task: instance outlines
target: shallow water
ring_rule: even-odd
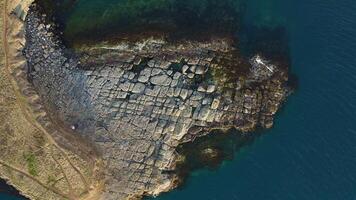
[[[219,35],[232,34],[237,28],[239,17],[238,17],[241,6],[241,2],[246,0],[224,0],[222,1],[214,0],[134,0],[136,1],[126,0],[59,0],[54,8],[51,0],[37,0],[38,3],[42,5],[46,11],[51,10],[50,14],[62,25],[65,40],[70,44],[86,41],[85,42],[110,38],[126,37],[138,34],[144,34],[155,35],[164,31],[171,39],[190,37],[198,39],[207,36],[209,32],[214,35]]]
[[[237,5],[244,13],[239,24],[239,31],[234,33],[246,54],[263,49],[267,52],[288,53],[292,63],[292,72],[298,76],[298,89],[288,100],[286,104],[279,114],[273,129],[267,131],[250,144],[246,145],[235,154],[233,160],[224,162],[222,166],[213,170],[206,169],[195,171],[182,188],[160,196],[156,200],[196,199],[219,200],[350,200],[356,199],[356,121],[355,117],[356,109],[356,12],[356,2],[352,0],[250,0]],[[85,5],[87,10],[91,2],[99,8],[110,1],[87,0]],[[71,13],[73,20],[86,20],[80,14]],[[76,9],[81,10],[80,6],[83,1],[79,0]],[[201,1],[185,1],[192,3]],[[91,19],[95,19],[94,13]]]

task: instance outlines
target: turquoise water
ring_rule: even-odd
[[[182,188],[160,196],[156,200],[268,200],[356,200],[356,101],[356,0],[249,0],[245,6],[246,12],[243,19],[243,29],[239,34],[241,42],[248,51],[249,44],[256,44],[255,40],[259,34],[264,35],[263,29],[280,28],[281,33],[288,33],[284,43],[279,43],[288,47],[292,64],[292,72],[298,76],[298,88],[288,101],[279,114],[273,129],[266,131],[251,144],[245,146],[236,153],[233,160],[226,162],[216,170],[203,170],[195,171]],[[273,39],[277,34],[266,35]]]

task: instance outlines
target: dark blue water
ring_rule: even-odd
[[[197,171],[183,188],[161,196],[158,200],[202,199],[207,200],[356,200],[356,56],[356,0],[324,0],[266,1],[252,0],[251,13],[251,21],[260,19],[259,23],[281,23],[286,27],[289,37],[289,43],[293,68],[292,71],[299,77],[299,86],[297,90],[289,99],[283,110],[279,114],[275,127],[259,138],[253,144],[243,148],[232,162],[226,162],[218,171]],[[262,1],[266,5],[262,7],[258,6]]]
[[[0,179],[0,200],[26,200],[26,199],[20,196],[16,190],[16,189],[8,185],[7,185],[5,181]]]
[[[24,198],[16,196],[9,194],[4,193],[0,193],[0,199],[3,200],[21,200]]]
[[[0,193],[0,199],[3,200],[22,200],[23,198],[15,196],[10,194]]]
[[[244,21],[258,27],[272,27],[283,26],[288,36],[288,43],[292,65],[292,72],[298,76],[298,88],[288,101],[278,116],[275,127],[256,139],[253,143],[244,147],[236,154],[234,160],[226,162],[216,171],[203,170],[195,171],[182,188],[155,198],[159,200],[198,200],[202,199],[207,200],[356,200],[356,55],[356,0],[250,0],[247,6],[248,13]],[[0,195],[0,199],[9,199]]]

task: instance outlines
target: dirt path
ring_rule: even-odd
[[[82,172],[72,163],[64,149],[59,146],[48,131],[36,120],[36,117],[27,101],[26,97],[22,94],[20,89],[15,79],[11,74],[11,68],[9,60],[8,27],[9,25],[8,7],[9,3],[8,0],[4,0],[3,19],[3,41],[2,41],[4,52],[4,69],[6,74],[9,78],[10,84],[14,91],[16,104],[18,105],[23,115],[28,122],[30,124],[37,130],[44,134],[48,142],[61,152],[61,156],[68,162],[71,167],[80,177],[85,187],[87,192],[89,192],[89,184]],[[69,199],[74,198],[64,194],[63,194],[55,188],[47,186],[40,181],[36,179],[36,178],[17,168],[9,165],[2,161],[0,161],[0,164],[20,173],[30,178],[38,183],[45,188],[54,192],[64,197]],[[60,163],[56,161],[59,164],[63,174],[66,178],[66,173]],[[72,185],[68,182],[69,186]]]
[[[4,162],[0,160],[0,164],[8,168],[21,174],[34,181],[40,185],[48,190],[49,190],[67,199],[74,200],[72,197],[62,193],[58,190],[54,188],[48,186],[37,179],[31,175],[24,171],[13,166],[9,165]]]

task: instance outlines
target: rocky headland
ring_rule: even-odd
[[[77,196],[72,196],[72,191],[59,191],[65,198],[78,199],[103,199],[107,200],[130,199],[139,199],[145,195],[156,195],[175,188],[180,179],[176,164],[183,160],[176,150],[179,145],[191,142],[210,133],[214,129],[226,129],[234,128],[246,135],[257,128],[271,128],[275,114],[291,90],[288,86],[288,67],[277,61],[272,61],[259,54],[246,58],[240,55],[238,49],[233,48],[232,41],[228,38],[214,37],[205,41],[186,40],[171,42],[159,37],[147,37],[132,41],[126,40],[111,44],[100,43],[96,45],[82,46],[75,50],[66,48],[57,33],[56,26],[33,4],[24,19],[24,33],[25,41],[23,52],[26,62],[18,72],[26,76],[29,88],[37,95],[40,102],[37,106],[46,111],[46,115],[37,119],[38,123],[43,125],[58,146],[67,150],[89,164],[93,172],[85,175],[92,178],[90,189],[96,191],[95,195],[84,196],[88,192],[85,187],[77,188]],[[206,149],[204,154],[214,154],[214,150]],[[58,190],[64,189],[60,186],[53,186]],[[59,199],[55,196],[46,199]]]

